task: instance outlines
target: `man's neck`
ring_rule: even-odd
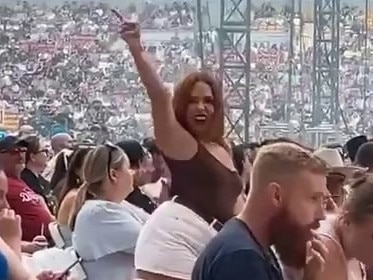
[[[260,204],[251,201],[247,201],[245,206],[242,212],[237,217],[244,222],[248,227],[254,236],[256,240],[263,248],[267,248],[271,246],[270,235],[268,231],[268,219],[262,214],[266,213]]]

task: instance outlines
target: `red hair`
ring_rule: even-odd
[[[190,101],[190,95],[196,82],[202,82],[208,85],[211,89],[214,98],[213,99],[214,112],[212,124],[205,139],[203,140],[216,143],[226,147],[226,144],[224,140],[224,112],[223,103],[222,84],[218,81],[210,74],[206,72],[193,72],[189,74],[175,87],[173,99],[173,105],[176,118],[183,128],[196,137],[188,126],[186,117],[187,113],[187,109]],[[196,139],[201,140],[203,139]]]

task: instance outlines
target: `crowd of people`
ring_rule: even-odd
[[[6,135],[0,141],[0,279],[77,279],[100,280],[104,279],[149,280],[239,280],[249,278],[264,280],[338,280],[343,279],[370,280],[373,266],[373,142],[364,135],[354,137],[342,145],[330,145],[314,148],[287,138],[268,139],[264,141],[241,144],[230,142],[225,138],[223,90],[215,76],[208,72],[194,71],[184,76],[173,92],[166,86],[154,64],[154,57],[142,46],[140,25],[119,16],[119,36],[126,44],[148,98],[152,112],[151,121],[154,127],[154,138],[148,137],[140,142],[127,135],[121,135],[120,141],[111,142],[107,139],[100,144],[79,143],[67,133],[56,133],[49,142],[34,134],[34,129],[25,126],[15,135]]]
[[[73,2],[51,9],[22,2],[13,6],[1,6],[0,47],[0,85],[3,103],[2,107],[15,109],[22,118],[22,124],[32,125],[41,135],[49,136],[62,131],[73,131],[79,139],[90,139],[95,142],[103,138],[114,139],[116,135],[125,133],[139,139],[150,134],[149,113],[149,106],[142,87],[138,82],[138,76],[126,48],[116,47],[118,40],[115,30],[116,18],[107,5],[99,4],[91,6],[77,4]],[[160,52],[163,57],[159,60],[160,71],[165,81],[175,82],[184,70],[184,60],[192,50],[192,38],[180,40],[168,38],[147,46],[150,52]],[[131,18],[135,15],[142,20],[144,28],[154,30],[153,20],[161,21],[162,17],[166,17],[166,23],[178,28],[184,28],[193,17],[191,8],[186,4],[175,4],[171,6],[160,7],[152,4],[146,5],[141,13],[130,7],[123,13]]]
[[[4,110],[16,110],[21,118],[21,124],[31,125],[41,134],[48,137],[58,132],[70,131],[78,138],[95,142],[125,134],[129,137],[140,139],[152,135],[152,126],[149,103],[128,49],[120,40],[115,32],[117,20],[107,4],[84,5],[73,2],[52,8],[23,2],[8,6],[1,6],[0,45],[0,85]],[[290,104],[287,104],[289,55],[288,24],[284,16],[276,15],[275,19],[283,28],[284,39],[272,38],[266,28],[254,30],[257,37],[252,38],[251,54],[250,119],[250,134],[259,139],[264,132],[264,127],[270,124],[275,128],[285,121],[285,108],[290,108],[291,120],[299,131],[304,127],[311,127],[312,105],[312,43],[305,43],[312,35],[305,31],[303,40],[299,34],[293,60],[294,69]],[[187,3],[175,3],[163,6],[147,3],[141,11],[133,5],[121,10],[127,18],[139,20],[144,31],[144,47],[152,54],[162,79],[172,87],[188,72],[200,69],[201,62],[195,51],[193,28],[195,9]],[[371,126],[368,116],[371,110],[370,81],[370,62],[364,55],[363,17],[361,11],[344,8],[341,17],[341,57],[339,109],[342,114],[341,121],[334,133],[344,136],[369,131]],[[219,68],[218,33],[211,28],[204,36],[206,66],[216,72]],[[235,92],[230,81],[225,80],[225,102],[233,106],[242,102]],[[231,49],[223,54],[229,63],[238,59],[236,51]],[[240,72],[234,72],[229,74],[234,83],[240,79]],[[232,110],[228,114],[234,121],[241,114]],[[156,35],[150,41],[145,39],[149,32]],[[321,104],[325,112],[330,104],[326,101]],[[264,19],[256,18],[260,26],[266,23]],[[238,121],[237,126],[244,126],[243,121]],[[163,33],[172,32],[172,37]],[[243,46],[238,47],[244,54]],[[320,119],[329,122],[325,117]]]

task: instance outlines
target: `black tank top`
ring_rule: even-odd
[[[170,170],[171,176],[171,196],[177,195],[181,203],[195,212],[210,223],[214,218],[223,223],[234,216],[234,209],[237,199],[243,188],[242,182],[237,172],[229,170],[212,155],[202,144],[198,143],[198,149],[196,154],[189,160],[174,160],[164,156],[165,160]]]

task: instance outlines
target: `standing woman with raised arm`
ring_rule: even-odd
[[[224,122],[223,101],[221,84],[214,78],[207,73],[195,72],[188,75],[179,83],[175,89],[173,97],[165,88],[161,79],[153,67],[150,57],[141,46],[139,24],[128,22],[116,13],[122,23],[121,36],[127,43],[151,102],[156,144],[163,154],[171,173],[171,194],[174,199],[161,205],[152,215],[140,234],[135,254],[135,265],[140,277],[146,280],[171,279],[190,279],[195,260],[204,247],[216,233],[225,222],[234,216],[234,209],[238,196],[243,192],[243,185],[233,163],[229,148],[224,139]]]

